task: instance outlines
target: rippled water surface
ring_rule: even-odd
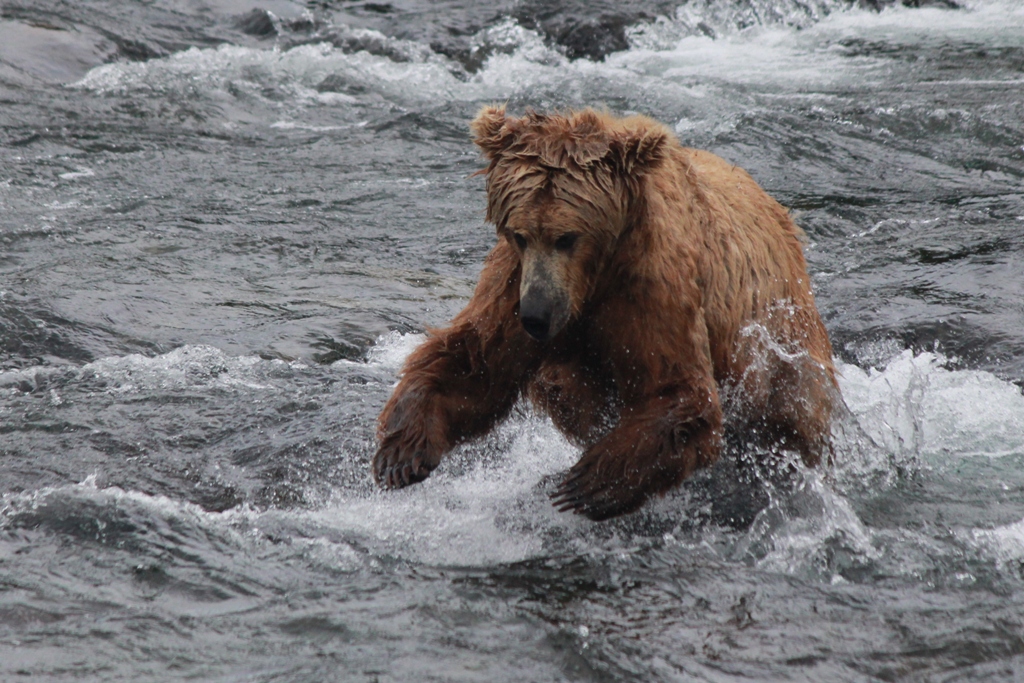
[[[831,0],[696,0],[677,2],[392,2],[2,0],[0,24],[0,680],[431,681],[1021,680],[1024,670],[1024,5],[1010,0],[875,8]],[[497,100],[518,111],[592,105],[654,115],[683,139],[740,165],[799,216],[819,305],[836,349],[849,414],[836,425],[836,466],[767,482],[737,454],[635,515],[599,525],[553,510],[546,494],[579,453],[525,406],[485,440],[462,447],[427,482],[402,492],[378,493],[368,479],[374,421],[410,348],[463,307],[495,235],[484,222],[484,190],[466,125],[479,107]]]

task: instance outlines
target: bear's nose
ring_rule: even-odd
[[[526,332],[534,338],[540,341],[547,341],[550,327],[550,316],[523,315],[521,318],[521,323]]]

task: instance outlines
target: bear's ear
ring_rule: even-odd
[[[641,174],[654,169],[667,157],[669,148],[674,139],[672,133],[662,125],[648,118],[640,116],[625,120],[626,125],[614,135],[611,145],[611,156],[624,174]]]
[[[514,138],[514,133],[510,126],[506,125],[507,121],[504,104],[500,106],[490,105],[482,108],[470,125],[475,144],[480,147],[489,160],[494,160],[505,149],[509,146]]]

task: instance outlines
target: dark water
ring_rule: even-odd
[[[1009,0],[880,11],[820,1],[564,2],[268,2],[213,0],[104,1],[4,0],[0,16],[0,680],[421,681],[1024,680],[1024,115],[1024,5]],[[410,490],[379,494],[368,479],[374,423],[402,359],[427,327],[441,325],[464,305],[493,237],[466,125],[480,105],[505,100],[512,110],[592,105],[651,114],[673,126],[682,139],[740,164],[800,217],[820,307],[839,355],[850,416],[837,425],[836,467],[771,485],[732,459],[632,517],[598,525],[553,511],[546,497],[552,480],[579,456],[545,421],[524,410],[483,442],[464,447],[427,482]]]

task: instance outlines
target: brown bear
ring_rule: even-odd
[[[563,114],[507,116],[504,107],[485,107],[470,126],[487,160],[487,219],[495,224],[500,239],[487,258],[472,300],[446,329],[436,331],[408,358],[398,385],[379,418],[379,446],[371,467],[378,483],[396,489],[425,479],[454,445],[489,431],[525,393],[583,453],[554,494],[556,506],[599,520],[636,510],[651,494],[662,494],[719,457],[726,429],[798,452],[809,467],[830,452],[831,414],[839,399],[828,336],[815,306],[801,245],[802,233],[781,205],[766,194],[745,171],[710,153],[682,147],[668,129],[643,115],[619,119],[590,109]]]

